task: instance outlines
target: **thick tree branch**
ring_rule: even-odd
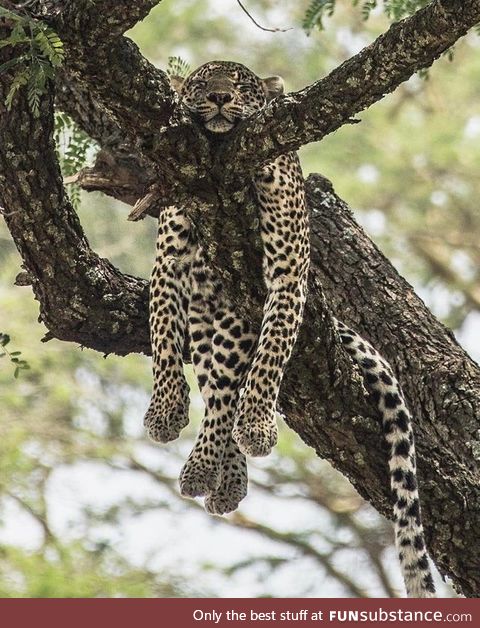
[[[120,39],[118,45],[126,49],[122,52],[115,51],[104,58],[104,52],[78,56],[73,63],[83,81],[88,81],[88,89],[92,90],[101,107],[108,110],[124,133],[141,139],[140,151],[144,157],[157,165],[178,194],[182,190],[205,201],[205,190],[212,187],[213,180],[227,179],[230,189],[241,189],[249,175],[262,163],[288,150],[294,150],[306,143],[319,140],[349,121],[352,116],[383,97],[421,68],[427,67],[480,19],[480,0],[467,0],[461,3],[451,0],[436,0],[409,18],[395,24],[372,44],[321,80],[301,91],[276,100],[256,117],[250,120],[220,147],[212,150],[182,112],[175,108],[174,97],[162,81],[156,83],[151,77],[139,86],[137,77],[147,70],[147,76],[156,72],[142,61],[137,50],[126,50],[127,45]],[[117,76],[95,75],[99,68],[112,67],[115,74],[121,56],[124,60]],[[159,131],[152,134],[152,121]],[[145,109],[144,102],[152,104]],[[185,167],[189,162],[194,168]],[[112,77],[115,84],[111,90]]]
[[[104,0],[93,2],[63,2],[59,0],[38,0],[24,5],[22,11],[38,19],[42,19],[55,29],[65,44],[66,62],[58,80],[59,84],[66,83],[65,91],[82,93],[96,103],[96,107],[111,119],[111,124],[121,127],[125,139],[129,138],[131,142],[148,147],[152,144],[152,137],[159,129],[174,124],[177,98],[166,73],[150,64],[140,53],[137,46],[128,38],[119,35],[147,15],[152,6],[159,3],[152,0],[145,0],[133,3],[124,1]],[[8,6],[24,4],[8,2]],[[72,109],[72,103],[65,108]]]
[[[162,171],[149,160],[141,157],[141,147],[135,139],[130,142],[112,118],[98,102],[87,85],[69,78],[65,72],[61,71],[57,75],[55,104],[56,108],[68,114],[75,122],[84,131],[102,147],[97,156],[93,167],[85,168],[70,180],[88,191],[97,190],[132,205],[140,198],[144,196],[152,185],[159,186],[162,179]]]
[[[74,211],[63,189],[62,178],[55,156],[53,141],[53,96],[43,98],[41,118],[36,122],[30,114],[22,94],[15,112],[7,112],[4,103],[6,88],[0,82],[0,114],[2,143],[0,151],[0,205],[3,209],[4,217],[21,255],[36,297],[40,303],[40,318],[55,337],[80,343],[108,353],[122,345],[121,354],[138,349],[143,344],[143,351],[149,351],[148,314],[145,307],[148,297],[148,282],[123,275],[106,260],[99,258],[90,248]]]
[[[153,137],[162,127],[172,124],[175,107],[176,96],[165,73],[152,65],[143,57],[134,42],[122,36],[107,46],[84,50],[81,40],[67,47],[67,57],[64,76],[66,80],[80,83],[79,89],[89,90],[97,102],[122,129],[124,134],[133,138],[139,138],[148,150]]]
[[[296,150],[301,146],[314,141],[318,141],[344,124],[353,116],[384,97],[420,69],[427,67],[480,20],[480,0],[435,0],[412,16],[394,24],[370,45],[331,72],[328,76],[299,92],[289,94],[276,100],[256,117],[248,121],[243,129],[239,129],[232,141],[218,157],[224,163],[235,163],[235,168],[244,173],[254,172],[259,165],[287,151]]]
[[[36,17],[55,24],[56,28],[61,29],[65,39],[76,38],[80,32],[85,44],[97,46],[107,40],[113,40],[135,25],[139,21],[145,18],[153,7],[162,0],[137,0],[133,2],[126,0],[86,0],[79,2],[65,2],[61,0],[36,0],[27,3],[23,0],[15,0],[7,3],[16,7],[24,5],[29,12]]]
[[[72,79],[61,67],[56,74],[55,105],[56,109],[68,114],[80,128],[103,148],[108,149],[111,145],[118,146],[125,144],[125,135],[119,126],[95,98],[90,88],[84,83]]]

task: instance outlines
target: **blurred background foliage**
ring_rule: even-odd
[[[393,596],[404,595],[390,525],[358,496],[346,479],[312,454],[290,430],[282,429],[279,445],[268,459],[250,462],[251,492],[237,513],[223,518],[206,516],[199,503],[179,498],[176,478],[191,447],[202,409],[192,378],[192,423],[179,441],[160,448],[146,441],[140,420],[147,406],[151,378],[149,360],[143,356],[105,357],[59,341],[40,342],[46,330],[36,323],[37,307],[29,289],[12,285],[22,263],[4,225],[0,222],[0,331],[10,334],[9,352],[19,351],[30,367],[14,378],[15,365],[5,356],[0,362],[0,596],[7,597],[318,596]],[[473,33],[457,45],[453,62],[443,57],[424,78],[415,77],[359,117],[362,124],[344,127],[318,144],[300,151],[305,172],[319,172],[331,179],[338,194],[355,210],[357,218],[435,313],[453,328],[473,357],[480,355],[479,324],[480,215],[477,210],[480,121],[480,39]],[[261,75],[281,74],[290,92],[310,84],[369,43],[389,26],[384,5],[412,10],[424,2],[373,3],[368,22],[361,17],[365,3],[336,0],[334,15],[321,14],[323,31],[311,20],[309,37],[302,27],[311,1],[278,3],[274,0],[250,0],[244,3],[262,26],[292,30],[270,33],[256,27],[234,1],[186,0],[174,3],[166,0],[129,33],[152,62],[166,69],[169,56],[179,56],[194,67],[214,58],[240,61]],[[148,277],[152,262],[155,236],[155,221],[126,222],[128,207],[96,194],[82,195],[78,213],[93,247],[128,273]],[[440,583],[440,595],[452,595],[446,585]]]

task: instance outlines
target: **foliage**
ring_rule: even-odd
[[[30,367],[26,360],[20,359],[21,351],[10,351],[6,348],[10,341],[10,337],[7,333],[0,332],[0,358],[7,357],[10,361],[14,368],[14,378],[18,378],[21,371],[28,370]]]
[[[55,112],[55,138],[57,154],[62,172],[65,178],[75,174],[86,165],[88,153],[96,150],[97,146],[95,142],[66,114],[62,112]],[[80,202],[80,190],[79,186],[74,184],[69,188],[69,197],[74,207],[78,209]]]
[[[0,66],[0,72],[15,69],[9,91],[6,97],[5,102],[7,109],[11,109],[15,96],[22,87],[26,88],[28,101],[31,112],[37,118],[40,114],[40,100],[42,95],[46,93],[48,82],[53,80],[56,68],[63,64],[64,54],[63,43],[53,29],[43,23],[0,7],[0,18],[5,18],[13,22],[14,26],[9,36],[0,42],[0,48],[7,46],[17,47],[18,51],[17,55]]]
[[[419,9],[428,4],[430,0],[384,0],[384,10],[389,18],[396,21],[412,14]]]
[[[183,78],[187,77],[191,69],[190,64],[180,57],[178,56],[170,56],[168,59],[167,69],[166,71],[169,76],[178,76]]]
[[[54,546],[48,552],[30,552],[15,546],[2,547],[2,560],[0,564],[0,597],[57,598],[128,597],[153,597],[171,595],[176,591],[155,581],[154,575],[133,567],[109,547],[96,549],[86,549],[77,542]]]
[[[332,16],[336,8],[337,0],[312,0],[304,16],[302,25],[308,35],[315,29],[320,30],[324,29],[323,18]],[[427,4],[429,0],[384,0],[382,4],[384,13],[392,20],[396,21],[410,15]],[[373,10],[377,8],[380,4],[380,0],[351,0],[353,6],[359,6],[363,20],[367,20],[370,16]]]
[[[303,22],[303,27],[307,34],[310,34],[312,30],[316,28],[323,31],[323,18],[326,16],[332,16],[335,9],[335,0],[312,0],[305,14]]]

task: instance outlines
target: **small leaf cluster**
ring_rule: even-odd
[[[303,28],[309,36],[314,29],[320,30],[324,29],[323,18],[333,16],[336,5],[336,0],[312,0],[308,8],[303,21]],[[391,21],[398,21],[414,13],[426,5],[431,0],[383,0],[383,11]],[[368,20],[372,11],[380,5],[380,0],[351,0],[352,6],[359,6],[363,20]],[[419,77],[425,80],[429,78],[429,73],[428,69],[422,69],[417,72]],[[450,61],[454,59],[454,49],[453,47],[442,54]],[[480,35],[480,23],[476,30]]]
[[[10,341],[10,337],[7,333],[0,332],[0,358],[7,357],[15,368],[14,373],[14,377],[18,378],[20,372],[26,370],[30,369],[29,364],[24,360],[20,358],[22,352],[18,351],[10,351],[6,348]]]
[[[384,8],[385,12],[390,19],[396,21],[413,14],[417,10],[425,6],[431,0],[384,0]]]
[[[178,56],[171,56],[168,58],[168,62],[166,71],[169,76],[177,76],[185,78],[190,74],[191,69],[190,64],[180,57]]]
[[[67,177],[75,174],[86,165],[88,152],[96,148],[95,142],[66,114],[62,112],[55,112],[55,138],[57,155],[63,176]],[[76,185],[72,185],[69,193],[70,199],[74,207],[78,208],[80,201],[80,188]]]
[[[43,23],[0,7],[0,18],[7,18],[14,26],[9,36],[0,41],[0,48],[10,46],[18,48],[18,54],[0,66],[0,73],[12,69],[16,70],[5,101],[7,109],[11,109],[15,96],[22,87],[26,88],[29,107],[35,117],[40,116],[40,97],[46,93],[48,82],[54,78],[55,69],[63,63],[64,57],[63,43],[53,29]]]
[[[308,35],[315,29],[320,30],[324,29],[323,18],[333,16],[336,5],[336,0],[312,0],[305,14],[302,25]],[[429,0],[383,0],[383,11],[392,21],[396,21],[410,15],[427,4]],[[380,0],[351,0],[353,6],[359,6],[362,17],[365,21],[370,17],[371,13],[376,7],[380,5]]]
[[[376,8],[378,4],[378,0],[353,0],[354,7],[355,6],[359,5],[360,7],[362,18],[365,21],[369,19],[372,10]]]
[[[323,30],[323,18],[332,16],[335,8],[335,0],[312,0],[305,14],[302,25],[303,28],[308,36],[314,29]]]

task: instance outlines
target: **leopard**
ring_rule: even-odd
[[[210,264],[189,220],[187,207],[170,206],[160,209],[155,261],[150,280],[149,314],[152,351],[153,389],[144,424],[151,439],[160,443],[175,440],[189,421],[189,389],[183,369],[183,349],[188,342],[194,371],[205,406],[204,416],[194,445],[180,474],[180,491],[185,498],[203,497],[206,512],[219,516],[235,510],[247,493],[248,479],[246,456],[267,456],[277,442],[276,408],[282,377],[297,339],[305,307],[310,256],[310,236],[303,175],[297,153],[289,152],[262,166],[251,180],[258,203],[261,241],[263,246],[263,276],[266,292],[260,331],[256,331],[235,309],[225,296],[220,276]],[[419,502],[412,421],[402,390],[389,364],[368,341],[342,322],[332,317],[338,340],[362,373],[366,386],[378,407],[389,452],[388,458],[398,556],[409,597],[435,597],[435,589],[427,556]],[[284,82],[278,75],[263,79],[238,62],[212,61],[201,66],[185,78],[173,77],[172,82],[183,105],[208,138],[226,137],[241,124],[284,93]]]

